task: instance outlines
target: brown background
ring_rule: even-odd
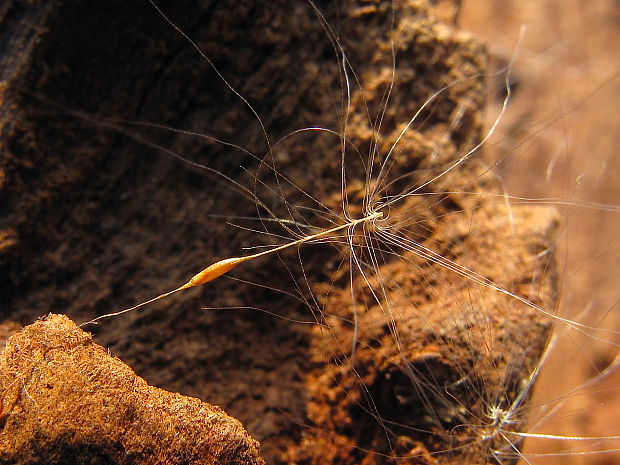
[[[497,64],[504,65],[513,55],[521,27],[526,26],[514,69],[515,95],[508,114],[501,124],[491,148],[500,160],[500,171],[510,194],[536,198],[551,197],[577,201],[584,200],[616,205],[620,203],[620,161],[617,156],[620,80],[618,75],[619,7],[616,1],[545,0],[509,1],[464,0],[458,23],[464,28],[474,32],[487,42]],[[618,238],[619,214],[582,207],[560,207],[565,220],[565,229],[560,241],[565,260],[561,314],[591,325],[616,331],[620,329],[618,271],[620,260]],[[534,407],[551,402],[558,395],[564,402],[560,411],[531,431],[564,435],[602,436],[617,435],[620,430],[620,371],[616,371],[604,381],[567,397],[571,390],[609,365],[617,353],[618,347],[576,335],[572,330],[552,357],[539,382]],[[618,440],[583,443],[552,440],[527,439],[526,451],[533,454],[552,454],[548,457],[532,457],[533,463],[556,464],[620,464],[617,453],[551,456],[569,448],[577,451],[618,449]],[[602,337],[618,342],[617,336],[600,333]]]

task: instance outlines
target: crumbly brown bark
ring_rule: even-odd
[[[199,172],[148,144],[157,144],[227,175],[256,192],[280,218],[289,218],[284,200],[304,212],[311,211],[308,194],[341,215],[340,139],[321,133],[302,133],[284,140],[272,154],[255,116],[222,82],[192,47],[146,2],[33,1],[7,3],[2,21],[24,20],[30,34],[0,37],[19,58],[4,68],[0,180],[4,202],[0,203],[0,296],[8,317],[24,324],[48,312],[65,312],[78,322],[131,306],[186,281],[194,272],[219,259],[238,255],[243,247],[261,242],[252,231],[228,227],[220,216],[256,217],[258,207],[216,176]],[[344,359],[351,344],[351,326],[330,321],[330,330],[293,323],[326,314],[350,319],[353,314],[346,259],[332,247],[317,245],[282,255],[283,259],[247,265],[235,275],[260,286],[248,286],[223,278],[202,289],[92,328],[96,342],[111,349],[151,384],[217,403],[246,426],[270,463],[389,463],[394,455],[418,455],[418,461],[459,463],[486,460],[484,451],[457,448],[454,454],[428,455],[454,444],[410,431],[451,426],[461,417],[439,396],[422,410],[414,397],[404,399],[403,408],[393,408],[394,394],[412,383],[399,375],[411,363],[442,392],[443,384],[473,367],[488,340],[464,337],[453,317],[471,303],[467,285],[437,265],[400,251],[388,256],[379,273],[389,276],[392,304],[398,303],[407,344],[399,362],[397,344],[360,279],[354,282],[364,311],[361,333],[374,353],[357,344],[356,369],[369,371],[357,380],[334,365],[332,341],[345,341],[338,356]],[[364,161],[347,167],[349,214],[360,214],[371,148],[385,156],[409,119],[437,89],[450,86],[398,143],[389,178],[413,185],[471,148],[482,136],[487,53],[479,42],[434,17],[427,1],[349,1],[318,4],[327,23],[336,33],[362,89],[347,68],[352,87],[346,137]],[[328,37],[330,33],[307,2],[204,2],[191,8],[181,1],[160,6],[205,52],[235,89],[253,105],[273,142],[299,128],[322,126],[338,132],[343,129],[345,91],[340,59]],[[417,240],[520,294],[542,269],[547,278],[536,282],[536,303],[554,309],[556,296],[552,254],[537,256],[551,243],[556,219],[546,210],[514,210],[515,224],[507,225],[508,212],[490,203],[482,208],[468,195],[448,194],[439,201],[414,198],[395,206],[394,215],[414,213]],[[497,311],[489,326],[502,342],[514,334],[513,324],[530,328],[533,341],[506,383],[487,365],[479,380],[493,389],[514,389],[535,363],[546,341],[550,320],[532,309],[520,309],[489,291],[481,312]],[[427,188],[431,192],[501,192],[479,153]],[[149,121],[201,132],[239,145],[262,157],[304,189],[275,181],[258,161],[226,146],[142,126],[106,120]],[[385,442],[386,428],[360,401],[370,387],[373,401],[387,408],[378,413],[403,430],[397,441]],[[442,348],[463,344],[451,359],[428,344],[434,319],[448,326]],[[479,399],[464,394],[461,407],[482,415]],[[410,311],[418,304],[425,308],[417,323]],[[317,228],[326,226],[323,215],[309,216]],[[447,421],[424,418],[434,408]],[[455,292],[467,300],[449,307]],[[396,72],[393,76],[392,44],[396,55]],[[233,309],[203,311],[202,306]],[[501,343],[494,351],[513,350]]]

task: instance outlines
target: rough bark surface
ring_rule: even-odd
[[[238,421],[228,416],[219,408],[196,399],[150,386],[124,363],[93,342],[92,337],[64,315],[50,315],[43,320],[37,321],[9,339],[0,359],[0,462],[7,464],[64,463],[87,464],[232,464],[263,464],[257,442],[251,438]]]
[[[407,122],[436,90],[448,86],[398,143],[382,193],[389,195],[423,182],[472,148],[482,135],[486,56],[484,46],[436,18],[452,16],[455,2],[396,1],[318,2],[322,17],[306,2],[163,2],[157,4],[202,49],[221,74],[252,106],[264,126],[192,47],[148,2],[14,1],[0,9],[3,55],[0,155],[0,295],[3,317],[25,324],[49,312],[62,312],[79,322],[132,305],[186,281],[192,273],[221,258],[240,255],[243,247],[271,244],[256,233],[257,197],[278,217],[318,229],[342,220],[340,138],[326,132],[302,132],[273,144],[301,127],[324,127],[346,135],[352,160],[346,159],[348,215],[360,215],[368,168],[377,173],[381,162],[369,154],[389,152]],[[283,253],[276,259],[245,264],[234,276],[257,287],[222,278],[205,287],[91,328],[95,340],[125,361],[151,384],[218,404],[245,425],[269,463],[364,464],[394,463],[404,456],[411,463],[486,463],[494,440],[484,440],[485,397],[499,395],[508,405],[543,349],[551,322],[542,313],[456,275],[429,259],[400,250],[383,256],[368,280],[350,281],[346,248],[321,244]],[[515,208],[512,212],[470,194],[500,192],[481,156],[474,156],[424,188],[429,197],[413,196],[391,210],[409,237],[545,308],[554,308],[556,296],[551,247],[557,220],[551,211]],[[135,122],[146,122],[194,131],[241,146],[256,156],[225,145]],[[373,303],[368,286],[389,284],[391,315]],[[355,72],[349,98],[333,33]],[[283,225],[262,223],[273,234],[290,235]],[[431,386],[431,396],[416,391],[416,378]],[[179,160],[178,155],[209,167],[203,171]],[[360,319],[355,352],[352,321]],[[229,228],[225,219],[245,227]]]

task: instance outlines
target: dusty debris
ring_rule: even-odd
[[[196,399],[150,386],[119,359],[108,354],[104,348],[94,343],[90,334],[83,331],[65,315],[51,315],[36,322],[10,338],[0,360],[0,462],[5,463],[146,464],[262,464],[258,442],[251,438],[238,421],[230,417],[221,409]]]

